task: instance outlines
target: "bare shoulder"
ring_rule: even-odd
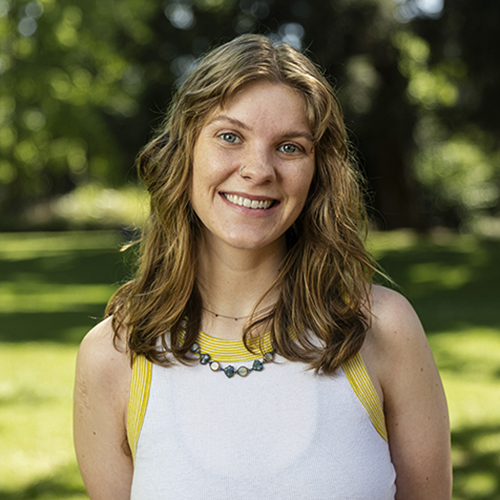
[[[428,343],[424,330],[418,317],[410,302],[402,294],[381,286],[374,285],[371,294],[368,315],[370,326],[368,331],[365,350],[372,351],[380,362],[382,355],[386,360],[395,355],[399,357],[405,351],[413,351],[417,346],[423,349],[428,349]]]
[[[123,420],[126,416],[126,409],[128,398],[128,393],[132,370],[130,361],[123,335],[116,338],[112,324],[112,318],[107,318],[96,326],[84,337],[78,352],[76,369],[75,390],[75,403],[81,407],[87,405],[92,398],[96,401],[106,401],[105,405]]]
[[[436,373],[434,359],[427,338],[421,323],[414,309],[408,300],[399,293],[381,286],[374,286],[372,292],[370,300],[370,309],[368,313],[370,325],[362,352],[376,387],[380,387],[384,404],[389,409],[394,387],[406,380],[417,380],[420,373],[429,370]]]
[[[96,369],[100,372],[112,371],[118,365],[127,364],[128,356],[124,332],[119,332],[115,339],[115,333],[112,324],[112,318],[110,317],[102,321],[89,331],[82,341],[79,350],[79,358],[86,362],[91,364],[92,368]]]
[[[372,289],[370,305],[370,310],[373,322],[373,327],[377,329],[377,334],[389,334],[395,332],[390,332],[391,329],[410,328],[418,327],[416,334],[423,332],[420,322],[414,309],[408,300],[401,294],[395,291],[379,285],[374,285]]]
[[[97,500],[106,499],[120,500],[129,498],[132,469],[132,464],[126,440],[126,425],[129,388],[132,370],[129,356],[125,347],[124,336],[118,336],[115,343],[111,317],[92,328],[83,340],[78,353],[74,395],[74,438],[77,458],[81,473],[90,497]]]
[[[444,393],[439,374],[424,330],[416,313],[408,300],[398,293],[383,287],[374,286],[370,303],[370,325],[362,353],[383,404],[392,459],[397,473],[397,499],[425,499],[448,500],[451,495],[451,467],[448,412]]]
[[[115,391],[117,387],[122,387],[127,385],[129,381],[131,372],[130,360],[123,335],[116,338],[114,332],[112,325],[112,318],[107,318],[92,329],[84,338],[79,349],[77,361],[77,375],[86,379],[87,383],[94,381],[97,383],[97,387],[104,391],[109,389]]]

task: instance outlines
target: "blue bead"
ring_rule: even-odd
[[[252,370],[256,371],[260,371],[263,370],[263,365],[261,361],[259,360],[255,360],[252,367]]]
[[[210,360],[210,356],[207,354],[201,354],[200,357],[200,362],[202,365],[206,365]]]
[[[230,365],[226,367],[223,370],[228,378],[230,378],[234,376],[235,372],[235,370],[233,366]]]

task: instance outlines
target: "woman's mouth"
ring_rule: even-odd
[[[268,209],[275,204],[276,200],[252,200],[238,195],[232,194],[222,193],[225,198],[231,203],[237,205],[252,209]]]

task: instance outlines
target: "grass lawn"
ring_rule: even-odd
[[[42,500],[87,498],[76,465],[72,447],[71,424],[71,402],[74,366],[78,343],[86,332],[102,317],[105,303],[116,287],[126,276],[119,248],[121,241],[119,235],[109,232],[74,233],[0,234],[0,499],[33,499]],[[447,392],[451,415],[454,470],[454,499],[500,499],[500,314],[498,286],[500,279],[500,242],[479,240],[472,237],[441,234],[433,237],[419,237],[409,232],[372,234],[370,246],[384,268],[401,287],[401,291],[412,301],[426,328]]]
[[[410,299],[422,319],[441,374],[447,395],[452,429],[452,447],[454,470],[454,500],[500,500],[500,292],[500,241],[483,241],[473,237],[439,234],[431,238],[403,232],[374,234],[371,240],[371,248],[385,270],[401,287],[401,291]]]

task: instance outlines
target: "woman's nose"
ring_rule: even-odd
[[[256,184],[260,184],[272,182],[276,177],[276,173],[273,161],[272,155],[267,152],[264,152],[256,152],[248,157],[245,162],[240,168],[239,173],[241,177]]]

